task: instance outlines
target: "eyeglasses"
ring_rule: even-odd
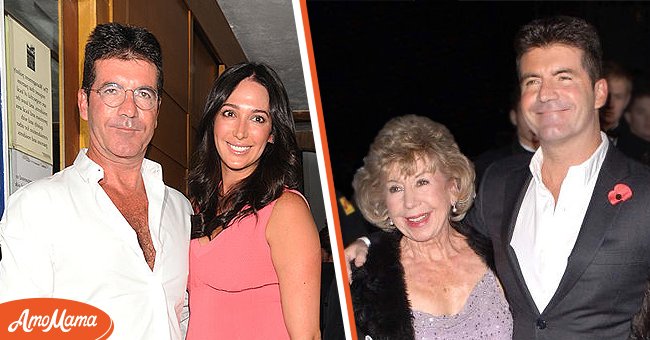
[[[121,85],[114,83],[108,83],[97,89],[91,89],[91,91],[97,92],[102,100],[107,106],[115,108],[121,105],[126,100],[126,92],[130,90],[133,94],[133,99],[136,106],[142,110],[150,110],[158,103],[158,96],[157,91],[149,87],[141,87],[134,89],[124,89]]]

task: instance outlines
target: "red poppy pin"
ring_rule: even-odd
[[[613,206],[621,202],[626,201],[631,198],[633,193],[629,186],[620,183],[615,185],[613,189],[608,193],[608,197],[609,201]]]

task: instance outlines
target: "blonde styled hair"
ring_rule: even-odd
[[[361,212],[368,221],[384,230],[392,230],[396,228],[388,223],[388,211],[384,200],[383,187],[386,174],[391,170],[395,169],[406,175],[412,175],[416,170],[417,160],[422,159],[427,163],[428,167],[427,171],[434,173],[440,171],[455,181],[458,188],[458,200],[456,204],[456,212],[449,212],[451,221],[459,221],[463,219],[474,199],[474,185],[475,173],[472,163],[460,151],[451,133],[445,126],[426,117],[414,115],[407,115],[394,118],[387,122],[375,138],[370,147],[368,155],[363,159],[364,165],[357,170],[352,183],[355,191],[355,200]]]

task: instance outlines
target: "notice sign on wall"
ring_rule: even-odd
[[[52,175],[52,165],[39,160],[40,159],[35,158],[16,150],[10,150],[11,166],[10,194],[12,194],[21,187],[31,182]]]
[[[6,46],[8,102],[9,147],[16,149],[52,165],[52,105],[51,82],[51,60],[49,48],[9,16],[5,16]]]

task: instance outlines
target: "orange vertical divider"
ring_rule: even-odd
[[[336,241],[339,254],[339,260],[343,275],[340,281],[343,285],[347,310],[347,315],[350,325],[350,331],[353,339],[358,339],[353,314],[353,309],[349,283],[345,270],[346,266],[342,238],[340,222],[338,214],[335,191],[331,167],[324,122],[320,91],[317,76],[316,67],[308,17],[306,0],[300,0],[300,5],[303,22],[304,31],[312,82],[322,143],[322,147],[329,192],[330,192],[330,202],[335,224]]]

